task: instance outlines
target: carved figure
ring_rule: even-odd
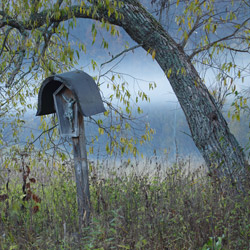
[[[67,98],[66,96],[62,95],[63,99],[66,101],[67,105],[65,112],[64,117],[68,119],[70,124],[71,130],[73,133],[74,131],[74,122],[73,124],[74,118],[74,105],[76,101],[72,98]]]

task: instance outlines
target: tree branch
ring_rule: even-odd
[[[14,27],[9,27],[6,31],[4,40],[2,46],[0,53],[0,57],[1,56],[3,51],[5,47],[5,44],[8,38],[8,36],[10,32],[13,28]]]
[[[113,61],[125,53],[129,52],[129,51],[133,50],[142,46],[142,44],[137,44],[139,45],[136,45],[130,48],[124,50],[120,53],[113,57],[108,61],[101,64],[101,67]]]
[[[58,126],[58,124],[55,125],[48,129],[44,131],[33,141],[29,143],[29,146],[33,144],[44,134],[52,130]]]
[[[225,37],[219,39],[213,42],[208,44],[209,45],[204,46],[199,49],[195,50],[189,57],[191,61],[195,55],[205,50],[208,50],[209,49],[218,43],[224,41],[228,40],[237,34],[243,26],[247,24],[247,23],[250,19],[250,18],[248,18],[236,29],[235,29],[233,33]],[[226,46],[225,48],[227,48]]]
[[[14,80],[16,76],[19,72],[21,68],[23,61],[23,60],[25,56],[25,51],[26,43],[28,35],[26,31],[24,30],[22,34],[22,44],[19,52],[19,56],[16,64],[14,69],[11,74],[6,84],[6,87],[10,87],[14,81]]]
[[[25,27],[21,21],[19,22],[18,22],[13,18],[5,13],[4,11],[0,10],[0,15],[4,16],[3,17],[0,21],[0,28],[4,27],[6,25],[10,26],[17,29],[22,33],[25,31]]]

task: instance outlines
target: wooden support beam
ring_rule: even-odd
[[[89,224],[90,218],[90,193],[89,188],[88,169],[87,156],[86,145],[86,141],[84,127],[84,120],[83,116],[79,113],[78,112],[79,132],[79,136],[77,137],[72,137],[74,155],[75,171],[77,191],[78,210],[79,214],[79,227],[86,226],[90,225]]]

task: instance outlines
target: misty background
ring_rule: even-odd
[[[167,155],[170,159],[174,159],[178,155],[185,157],[190,156],[197,158],[201,157],[199,152],[193,142],[186,120],[175,95],[164,73],[152,56],[145,51],[140,47],[126,53],[109,63],[104,64],[126,49],[137,45],[126,33],[121,27],[115,27],[119,32],[119,36],[113,37],[104,29],[100,28],[100,24],[96,21],[83,19],[85,20],[77,20],[77,25],[70,33],[69,40],[72,47],[77,46],[75,41],[81,41],[85,43],[86,47],[86,53],[80,54],[78,64],[71,70],[79,69],[84,71],[97,79],[102,76],[99,81],[102,98],[106,100],[113,94],[113,90],[109,86],[109,78],[118,73],[121,77],[120,81],[127,82],[129,90],[131,94],[131,100],[135,102],[132,111],[135,116],[138,105],[142,108],[143,113],[139,115],[138,122],[135,126],[135,130],[139,131],[144,129],[142,124],[148,123],[154,131],[152,140],[142,145],[138,145],[139,152],[146,156],[159,155]],[[223,109],[223,113],[229,124],[231,130],[238,140],[241,145],[247,152],[249,139],[249,123],[248,114],[243,114],[240,121],[233,121],[226,117],[233,101],[233,96],[229,95]],[[38,137],[42,131],[39,127],[40,125],[40,117],[35,116],[36,110],[30,110],[24,117],[24,123],[19,138],[21,146],[25,144],[32,131],[34,138]],[[94,145],[94,153],[91,157],[95,157],[98,155],[105,156],[105,145],[108,139],[106,135],[102,135]],[[87,140],[90,142],[92,136],[98,135],[98,127],[90,122],[88,118],[85,118],[86,124],[85,128]],[[208,70],[207,72],[198,71],[204,79],[207,86],[211,91],[215,86],[214,72]],[[136,96],[140,90],[145,92],[151,101],[135,103]],[[244,83],[238,81],[237,88],[240,91],[247,91],[250,86],[249,76],[247,76]],[[3,131],[4,140],[12,143],[12,133],[11,126],[7,126]],[[174,19],[165,27],[172,35],[177,29]],[[249,62],[249,58],[246,57],[234,59],[243,66]],[[95,43],[93,45],[92,30],[93,24],[98,30]],[[153,10],[149,1],[142,1],[147,8]],[[157,86],[154,90],[150,90],[149,84],[154,82]],[[108,48],[104,49],[103,44],[104,40],[108,42]],[[39,79],[35,84],[40,85],[44,79]],[[112,105],[121,105],[114,99]],[[38,101],[33,98],[29,103],[34,103]],[[93,66],[93,60],[96,62],[94,70]],[[35,146],[39,147],[38,140]],[[173,17],[176,13],[170,13]],[[67,21],[64,26],[68,26]]]

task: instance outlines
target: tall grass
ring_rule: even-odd
[[[90,163],[90,185],[92,209],[91,222],[90,226],[79,231],[78,224],[76,193],[72,165],[60,165],[41,170],[32,168],[26,179],[26,195],[23,191],[23,172],[15,173],[7,182],[7,176],[2,182],[0,194],[2,198],[0,205],[0,249],[113,249],[234,249],[250,249],[250,191],[244,196],[232,194],[224,191],[216,180],[207,176],[203,166],[194,170],[189,161],[178,160],[175,164],[166,166],[163,161],[159,162],[157,159],[153,161],[145,161],[143,166],[137,162],[131,163],[124,161],[117,166],[118,161],[111,167],[105,162]],[[28,189],[32,193],[31,198],[27,199]],[[4,194],[8,194],[8,198],[4,197]],[[47,176],[45,179],[40,176]],[[32,182],[27,180],[32,178]]]

